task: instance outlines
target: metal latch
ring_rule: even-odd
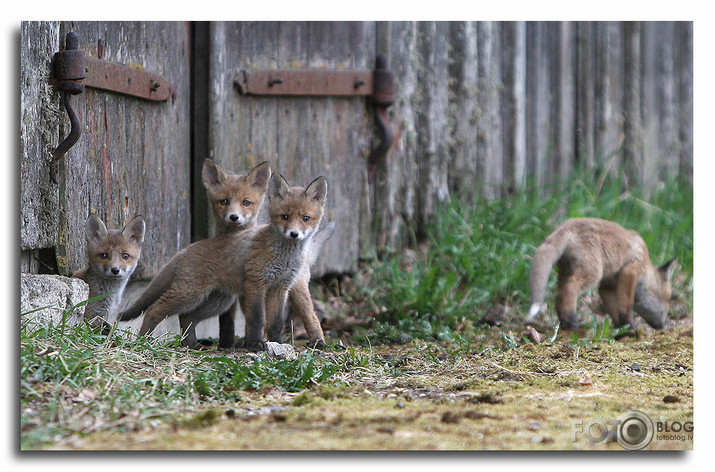
[[[65,50],[56,52],[53,58],[52,73],[49,81],[55,91],[62,91],[64,105],[70,120],[71,130],[68,136],[53,150],[50,165],[50,175],[53,182],[58,184],[58,162],[64,155],[79,139],[81,132],[79,120],[71,104],[71,95],[83,93],[85,86],[115,92],[153,101],[165,101],[175,93],[176,87],[160,75],[149,73],[142,70],[88,57],[79,48],[78,34],[72,31],[67,34],[65,40]]]
[[[376,68],[372,71],[308,70],[289,69],[285,70],[241,70],[240,77],[234,83],[239,92],[244,95],[275,96],[366,96],[374,106],[376,122],[381,134],[381,140],[377,147],[372,150],[368,158],[369,176],[373,177],[375,165],[385,157],[394,140],[394,133],[389,122],[387,108],[393,104],[395,99],[394,73],[387,68],[387,59],[383,54],[376,57]]]

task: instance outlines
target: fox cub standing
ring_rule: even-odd
[[[283,326],[285,305],[290,291],[294,306],[303,320],[312,344],[323,344],[323,333],[314,310],[307,283],[300,283],[309,272],[309,259],[315,234],[322,218],[327,194],[327,180],[323,177],[316,178],[306,189],[298,187],[291,188],[279,173],[271,177],[268,190],[270,223],[196,242],[176,254],[154,279],[134,305],[120,315],[121,322],[135,318],[146,308],[145,315],[139,334],[143,335],[151,331],[164,319],[177,314],[180,319],[199,315],[195,310],[208,300],[217,302],[209,311],[201,314],[206,317],[215,316],[226,311],[238,299],[246,319],[245,347],[255,350],[265,349],[263,334],[264,325],[268,319],[267,331],[269,339],[279,336]]]
[[[213,215],[215,224],[215,236],[238,232],[257,225],[258,214],[263,203],[271,174],[270,164],[266,161],[259,164],[244,175],[227,174],[220,165],[209,159],[205,159],[202,171],[202,179]],[[220,293],[215,293],[193,312],[180,317],[180,328],[183,335],[183,345],[194,348],[197,344],[195,329],[196,323],[207,316],[214,307],[223,305],[228,302],[219,298],[228,296]],[[219,348],[233,348],[235,336],[235,318],[239,307],[231,294],[230,299],[235,301],[227,310],[219,315]]]
[[[577,298],[585,291],[598,285],[605,312],[613,319],[615,326],[634,325],[633,309],[654,328],[663,329],[668,312],[671,293],[670,281],[675,265],[675,258],[657,269],[650,260],[646,244],[636,232],[628,230],[613,222],[591,218],[569,219],[547,237],[534,256],[530,276],[531,300],[530,318],[535,316],[542,308],[549,276],[554,263],[558,269],[558,285],[555,305],[562,328],[576,330],[579,324],[576,312]]]
[[[89,320],[92,326],[98,327],[117,309],[129,278],[136,268],[145,234],[145,222],[141,216],[136,216],[121,230],[108,230],[102,220],[92,213],[85,223],[85,234],[87,242],[88,267],[74,273],[73,277],[81,279],[88,283],[90,291],[89,295],[90,299],[97,296],[105,294],[110,294],[102,299],[90,301],[85,307],[85,318]]]
[[[264,198],[271,172],[269,162],[264,162],[251,169],[246,176],[227,174],[220,165],[209,159],[205,159],[202,171],[202,177],[214,218],[216,236],[232,233],[256,226],[259,212]],[[297,284],[308,286],[310,281],[310,267],[315,261],[324,244],[334,233],[335,225],[331,222],[327,227],[316,232],[308,256],[308,263]],[[219,316],[219,347],[232,347],[234,343],[236,304]],[[190,326],[181,326],[181,330],[185,335],[184,340],[187,345],[192,346],[196,344],[194,325],[196,316],[185,316],[181,318]],[[300,300],[296,300],[295,290],[289,293],[289,305],[293,311],[300,312]],[[274,333],[268,340],[282,342],[281,333]],[[316,317],[312,324],[320,324]],[[205,309],[199,308],[197,312],[205,312]],[[216,293],[213,297],[224,296]],[[269,318],[273,315],[268,313]]]

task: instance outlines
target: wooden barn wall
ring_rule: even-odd
[[[57,216],[59,192],[57,186],[50,185],[49,167],[47,163],[51,156],[52,149],[58,144],[60,113],[60,103],[47,82],[52,56],[57,49],[59,33],[59,22],[23,22],[20,31],[20,54],[22,66],[20,70],[20,184],[19,188],[21,271],[37,273],[43,270],[39,263],[40,251],[53,248],[57,241]]]
[[[210,156],[231,172],[241,172],[266,159],[293,184],[305,185],[315,176],[326,175],[329,185],[328,219],[337,223],[337,232],[327,246],[315,274],[353,272],[359,260],[419,237],[444,200],[484,198],[495,199],[531,184],[548,193],[581,167],[625,173],[628,182],[655,186],[662,179],[680,176],[692,182],[693,152],[693,27],[691,22],[215,22],[194,24],[173,22],[30,22],[21,25],[21,269],[35,272],[46,248],[71,272],[84,264],[83,224],[89,212],[96,212],[112,226],[120,226],[137,213],[145,215],[148,227],[146,248],[138,276],[151,276],[178,250],[212,232],[199,175],[203,159]],[[397,139],[385,159],[378,163],[373,186],[368,182],[366,158],[377,140],[371,105],[363,98],[240,96],[234,84],[242,70],[272,68],[373,69],[377,53],[385,53],[396,79],[397,95],[389,114]],[[70,28],[78,32],[81,46],[93,58],[99,55],[98,41],[103,40],[102,58],[162,74],[177,86],[176,98],[159,104],[91,88],[73,99],[84,133],[62,162],[59,186],[50,184],[47,165],[52,148],[70,131],[59,97],[46,83],[52,56]]]
[[[88,215],[95,212],[110,227],[120,228],[138,213],[145,217],[147,228],[143,254],[135,277],[153,276],[178,250],[190,244],[190,148],[189,77],[190,41],[188,24],[175,22],[60,22],[51,24],[27,23],[22,26],[22,44],[28,43],[27,52],[20,52],[24,71],[30,67],[41,90],[37,95],[23,97],[23,110],[42,107],[54,110],[40,116],[21,113],[21,129],[30,130],[40,122],[42,141],[36,142],[28,135],[23,135],[21,195],[47,195],[35,205],[21,205],[21,245],[26,254],[21,270],[33,271],[34,252],[41,248],[54,247],[60,272],[73,272],[86,265],[84,226]],[[160,74],[176,86],[175,97],[165,102],[153,102],[88,87],[84,92],[73,97],[73,105],[81,123],[82,135],[61,161],[58,185],[49,182],[48,165],[52,150],[69,132],[69,121],[63,107],[59,107],[59,95],[46,86],[52,56],[64,43],[65,35],[71,29],[79,35],[79,46],[88,56]],[[37,213],[35,221],[41,231],[28,231]],[[38,41],[44,45],[39,51],[31,46]],[[22,54],[42,54],[40,58]]]
[[[693,141],[692,80],[693,63],[692,22],[391,22],[379,24],[378,48],[388,53],[397,83],[397,100],[391,111],[397,138],[378,179],[375,212],[378,245],[389,246],[408,240],[413,231],[418,234],[437,209],[436,202],[456,197],[470,200],[476,196],[494,199],[527,185],[538,185],[546,195],[581,167],[625,173],[627,182],[655,186],[661,179],[680,176],[692,183]]]

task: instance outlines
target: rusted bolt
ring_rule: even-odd
[[[271,87],[276,84],[281,84],[283,83],[283,79],[281,78],[275,78],[269,77],[268,86]]]
[[[357,89],[362,86],[366,84],[366,83],[364,80],[356,78],[354,84],[354,88]]]
[[[151,91],[155,91],[160,87],[160,83],[153,81],[155,80],[150,80],[150,87]]]

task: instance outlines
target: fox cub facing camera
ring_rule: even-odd
[[[205,159],[202,171],[202,178],[214,218],[216,236],[237,232],[257,225],[258,213],[263,202],[271,174],[269,162],[264,162],[256,166],[245,175],[227,174],[219,164],[210,159]],[[308,264],[297,284],[307,286],[310,281],[310,267],[316,260],[324,245],[334,232],[335,224],[331,222],[324,228],[316,232],[308,254]],[[219,315],[219,347],[227,348],[233,346],[235,329],[235,317],[239,311],[235,303],[229,310]],[[189,321],[193,318],[201,319],[201,316],[185,316],[181,318],[188,326],[181,325],[182,333],[185,333],[185,344],[192,346],[196,343],[194,324]],[[301,291],[290,290],[288,304],[293,312],[300,313],[300,304],[305,303],[298,298]],[[268,340],[282,342],[282,332],[275,332],[270,335]],[[272,314],[268,313],[267,325],[272,325]],[[196,312],[205,313],[207,307],[200,307]],[[223,295],[216,293],[210,298],[214,299]],[[312,324],[320,323],[315,319]],[[211,300],[207,303],[212,303],[216,300]]]
[[[119,320],[124,321],[145,315],[139,334],[151,332],[166,317],[178,315],[180,320],[191,316],[193,323],[198,322],[196,309],[209,300],[216,302],[202,316],[216,316],[228,310],[237,299],[246,318],[245,346],[256,351],[265,348],[263,334],[264,326],[270,340],[279,337],[283,326],[285,305],[290,292],[293,307],[302,318],[312,344],[323,344],[323,333],[316,315],[308,288],[310,256],[316,233],[323,215],[327,194],[327,180],[323,177],[316,178],[307,188],[295,187],[291,188],[279,173],[271,177],[268,189],[270,223],[196,242],[176,254],[154,279],[134,305],[119,315]]]
[[[585,291],[598,286],[604,310],[613,320],[615,326],[619,327],[628,324],[634,327],[633,310],[655,329],[662,329],[665,325],[671,294],[671,279],[676,263],[675,258],[659,268],[652,265],[646,244],[636,232],[628,230],[613,222],[592,218],[569,219],[546,238],[534,255],[530,275],[531,302],[530,317],[536,316],[542,309],[549,276],[555,264],[558,270],[557,293],[555,303],[558,316],[562,328],[574,330],[579,326],[576,310],[578,297]]]
[[[90,291],[89,295],[90,299],[99,295],[110,294],[102,299],[90,301],[85,307],[85,318],[89,320],[92,326],[100,327],[117,308],[121,300],[126,285],[130,277],[136,268],[140,255],[145,232],[145,222],[141,216],[136,216],[121,230],[107,229],[103,221],[92,213],[85,223],[85,234],[87,241],[87,251],[88,263],[87,267],[74,273],[73,277],[81,279],[88,283]]]

